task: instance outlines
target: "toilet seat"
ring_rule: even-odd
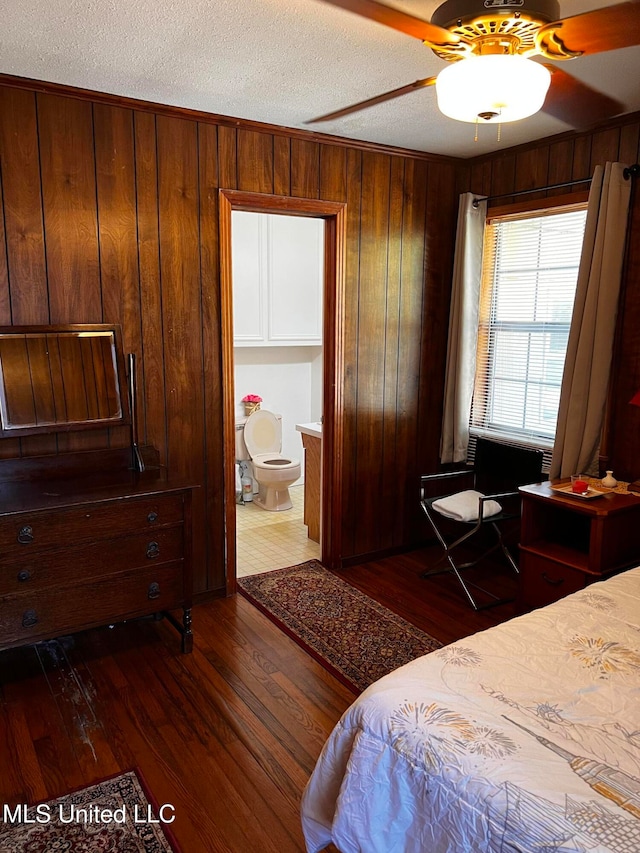
[[[277,456],[281,450],[281,433],[279,427],[278,420],[272,412],[265,410],[258,410],[249,416],[244,427],[244,440],[252,459],[270,454]]]
[[[276,471],[287,471],[300,465],[299,460],[292,460],[277,454],[270,453],[251,457],[254,467],[266,469],[270,469]]]

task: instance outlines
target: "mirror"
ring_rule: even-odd
[[[0,436],[5,437],[102,427],[129,423],[125,374],[119,326],[102,324],[61,326],[20,326],[0,327]]]

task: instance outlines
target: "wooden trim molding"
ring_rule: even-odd
[[[226,555],[226,593],[233,594],[236,589],[235,433],[233,335],[233,299],[231,233],[231,213],[235,210],[302,216],[325,219],[325,254],[323,332],[323,396],[321,561],[327,568],[341,568],[343,429],[344,315],[345,260],[346,250],[346,203],[219,189],[220,274],[222,339],[224,483]]]
[[[361,150],[405,157],[437,163],[456,164],[462,162],[456,158],[410,149],[311,131],[227,116],[190,108],[163,104],[56,83],[4,74],[0,74],[0,86],[9,87],[72,98],[162,115],[233,128],[273,134],[290,138],[351,148]]]

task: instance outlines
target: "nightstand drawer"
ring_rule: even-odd
[[[584,573],[569,566],[520,549],[520,590],[519,599],[529,608],[541,607],[551,603],[586,586],[592,578]]]

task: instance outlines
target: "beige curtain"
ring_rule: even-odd
[[[623,176],[624,164],[608,163],[603,167],[596,167],[590,190],[584,240],[561,390],[557,428],[549,478],[566,477],[573,473],[597,473],[597,463],[611,361],[620,282],[624,255],[631,181]]]
[[[442,463],[466,461],[469,438],[469,422],[475,372],[480,285],[481,281],[483,242],[487,205],[486,200],[478,200],[471,192],[460,196],[454,264],[448,339],[443,420],[440,454]]]

